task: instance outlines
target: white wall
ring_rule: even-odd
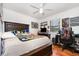
[[[4,8],[3,11],[3,16],[4,14],[3,21],[7,21],[20,23],[29,24],[31,25],[31,22],[34,21],[40,23],[40,21],[35,18],[33,18],[29,16],[16,12],[15,11]],[[61,20],[62,18],[71,17],[79,16],[79,7],[78,7],[71,9],[57,14],[55,15],[53,15],[44,19],[41,20],[41,22],[48,21],[48,26],[50,26],[50,20],[52,20],[58,18]],[[32,29],[30,25],[30,32],[33,32],[34,33],[38,31],[38,29]]]
[[[48,24],[50,25],[50,22],[49,21],[55,19],[59,18],[61,20],[63,18],[70,17],[74,17],[79,16],[79,7],[75,7],[77,8],[73,8],[69,10],[56,14],[48,17],[42,20],[41,22],[46,21],[48,21]]]
[[[18,23],[29,24],[29,26],[30,32],[35,33],[39,32],[38,31],[38,29],[35,29],[31,28],[31,22],[34,21],[32,22],[37,22],[38,24],[39,20],[38,19],[31,17],[21,13],[14,11],[9,9],[3,8],[3,21],[15,22]]]
[[[69,10],[63,12],[53,15],[50,16],[46,18],[41,20],[41,22],[48,21],[48,26],[50,26],[50,20],[57,19],[59,19],[61,21],[62,18],[70,17],[74,17],[79,16],[79,7],[75,7],[77,8],[73,8]],[[60,22],[60,27],[62,23],[63,22]],[[78,28],[79,30],[79,27]],[[76,30],[76,32],[77,32],[77,31]],[[78,33],[79,33],[79,32],[78,31]],[[53,33],[53,35],[54,35],[54,34]]]

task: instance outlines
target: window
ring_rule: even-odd
[[[79,34],[79,16],[77,17],[70,18],[70,26],[72,27],[72,31],[74,31],[74,34]]]
[[[53,32],[57,32],[59,30],[60,24],[60,19],[54,19],[50,21],[50,31]]]

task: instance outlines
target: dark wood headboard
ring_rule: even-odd
[[[5,32],[9,31],[18,30],[16,31],[27,30],[25,31],[29,32],[29,25],[25,24],[16,23],[10,22],[4,22],[5,28]]]

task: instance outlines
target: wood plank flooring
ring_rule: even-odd
[[[71,50],[65,49],[62,51],[62,47],[57,45],[54,45],[52,46],[53,52],[52,56],[79,56],[79,53],[70,51]]]

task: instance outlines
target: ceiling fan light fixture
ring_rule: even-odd
[[[41,9],[40,7],[39,13],[42,14],[44,12],[42,7]]]

